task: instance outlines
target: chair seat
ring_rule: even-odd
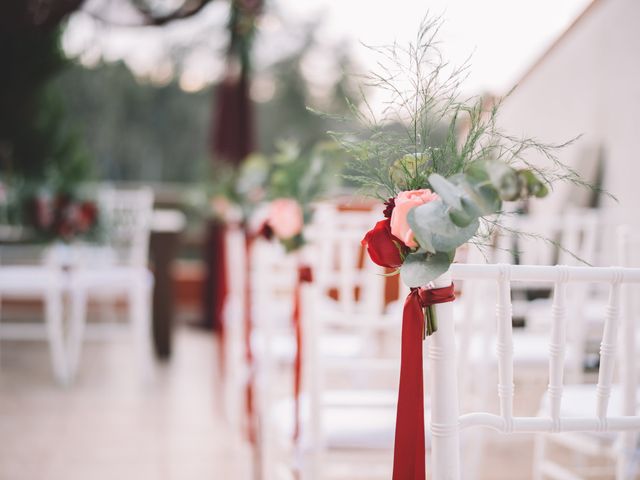
[[[357,357],[365,346],[362,337],[354,334],[339,334],[326,334],[319,342],[319,347],[323,356],[345,358],[350,358]],[[293,335],[274,335],[271,342],[271,355],[279,362],[287,364],[293,362],[296,352],[296,343]],[[263,345],[263,339],[260,335],[256,335],[252,343],[258,352],[262,351]]]
[[[397,392],[387,391],[350,391],[327,392],[323,398],[325,404],[322,427],[327,449],[361,449],[388,450],[393,448],[395,429]],[[273,410],[272,422],[279,431],[280,437],[286,442],[291,441],[293,430],[293,399],[284,399],[276,404]],[[309,398],[303,394],[301,398],[302,446],[307,449],[313,446],[307,428],[309,421]]]
[[[97,289],[101,293],[109,291],[126,292],[131,288],[132,284],[142,285],[148,288],[153,285],[153,273],[146,268],[142,267],[123,266],[113,265],[100,267],[74,270],[70,275],[69,287],[73,290],[74,288]]]
[[[577,384],[573,385],[566,385],[563,390],[562,400],[560,414],[563,417],[595,417],[597,401],[595,385],[583,384]],[[572,432],[570,433],[562,434],[567,436],[576,435],[586,437],[600,445],[605,446],[610,446],[612,442],[617,436],[617,432],[606,432],[602,433],[598,432]],[[609,402],[608,416],[622,416],[622,392],[618,385],[613,385]],[[548,391],[545,393],[541,401],[539,416],[548,416],[550,408]],[[640,399],[640,387],[637,393],[637,399]],[[640,400],[637,400],[637,406],[640,406]]]
[[[40,295],[45,291],[57,288],[60,289],[63,285],[64,276],[62,272],[56,269],[44,266],[3,266],[0,270],[0,290],[4,295],[9,294],[20,296]]]

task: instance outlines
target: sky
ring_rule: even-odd
[[[302,0],[267,0],[267,14],[261,23],[261,41],[256,49],[257,65],[266,64],[287,52],[286,33],[298,26],[321,20],[315,37],[325,48],[309,65],[310,73],[320,77],[331,70],[327,65],[339,51],[349,51],[364,71],[375,66],[375,57],[361,44],[374,45],[409,42],[414,37],[420,23],[426,14],[441,15],[444,21],[440,36],[442,55],[454,65],[462,64],[471,54],[470,74],[464,88],[466,92],[503,94],[513,86],[528,68],[589,4],[591,0]],[[172,24],[162,29],[105,26],[86,14],[75,14],[71,20],[63,41],[64,49],[72,56],[81,56],[83,62],[90,65],[102,58],[111,61],[122,59],[139,75],[151,77],[161,84],[176,74],[185,90],[196,90],[217,79],[222,71],[222,54],[226,39],[223,27],[226,21],[227,9],[225,2],[215,1],[195,18]],[[179,69],[171,59],[177,57],[182,59]],[[111,0],[89,0],[88,6],[97,3]]]

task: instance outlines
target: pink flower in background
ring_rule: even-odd
[[[269,215],[267,221],[276,237],[283,240],[291,238],[301,233],[304,224],[302,208],[296,200],[287,198],[273,200],[270,205]]]
[[[438,198],[438,195],[427,189],[407,191],[399,193],[395,200],[395,205],[391,214],[391,232],[394,236],[402,241],[407,247],[412,248],[418,247],[411,229],[408,223],[407,216],[411,209],[420,205],[428,203]]]

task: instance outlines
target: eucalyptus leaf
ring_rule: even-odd
[[[486,162],[486,168],[491,181],[498,192],[501,199],[508,201],[515,200],[519,197],[520,191],[520,182],[516,171],[504,162],[494,160],[492,161]]]
[[[463,193],[458,187],[437,173],[430,175],[428,179],[432,188],[447,205],[457,210],[462,210],[462,204],[461,200]]]
[[[400,274],[404,283],[411,288],[415,288],[424,286],[446,272],[451,264],[451,254],[444,252],[439,252],[435,254],[430,254],[412,253],[408,255],[400,269]]]
[[[467,208],[463,208],[459,210],[451,209],[449,213],[449,217],[454,224],[459,227],[465,227],[471,224],[479,216],[475,213],[476,209],[472,202],[464,202]]]
[[[497,191],[488,179],[480,182],[475,182],[469,179],[465,174],[455,176],[452,180],[456,185],[465,192],[465,197],[463,197],[463,208],[468,212],[477,216],[489,215],[499,211],[502,203],[499,195]]]
[[[418,243],[432,253],[453,251],[459,246],[463,244],[475,235],[479,226],[479,222],[477,218],[464,227],[460,227],[455,224],[449,216],[450,210],[440,199],[416,207],[409,211],[407,219],[410,226]]]
[[[521,181],[524,190],[523,194],[527,196],[534,196],[538,198],[545,197],[548,193],[548,187],[530,170],[525,169],[518,171],[518,175]]]

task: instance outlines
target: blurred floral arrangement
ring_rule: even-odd
[[[77,188],[66,188],[54,189],[47,185],[35,184],[13,177],[11,182],[5,181],[0,183],[0,223],[19,228],[21,232],[20,237],[28,241],[49,242],[61,241],[66,243],[77,240],[95,240],[99,234],[99,210],[95,201],[83,198]]]
[[[277,153],[271,158],[271,166],[267,183],[267,193],[269,201],[267,217],[262,226],[260,233],[267,239],[275,238],[281,243],[287,252],[295,251],[304,245],[303,227],[311,221],[313,212],[312,203],[325,193],[329,186],[331,169],[327,168],[328,158],[328,146],[321,144],[304,150],[294,143],[281,142]]]
[[[313,212],[312,204],[330,189],[341,179],[342,163],[340,156],[334,154],[339,147],[333,142],[319,143],[304,149],[294,142],[280,141],[276,152],[271,155],[251,154],[238,169],[218,167],[214,179],[209,186],[205,209],[218,221],[240,223],[244,229],[269,240],[274,239],[280,242],[288,253],[304,245],[303,227],[311,221]]]
[[[94,201],[81,199],[75,194],[67,192],[57,192],[53,194],[42,190],[30,198],[25,205],[27,225],[33,229],[37,237],[44,241],[61,241],[66,242],[93,237],[97,234],[98,226],[98,207]]]
[[[365,193],[385,201],[384,217],[362,240],[374,263],[397,270],[408,287],[415,288],[427,285],[449,269],[457,248],[468,242],[481,245],[491,231],[499,226],[504,202],[545,197],[555,181],[567,181],[581,185],[587,185],[576,172],[558,160],[555,152],[577,139],[561,144],[545,144],[531,138],[518,138],[501,132],[496,121],[501,99],[489,104],[481,97],[463,98],[460,91],[469,66],[451,67],[442,57],[438,47],[437,35],[442,23],[439,17],[423,21],[414,43],[404,48],[398,45],[372,48],[382,57],[381,72],[369,74],[369,84],[388,93],[390,98],[383,111],[382,118],[378,119],[364,97],[365,113],[353,105],[352,111],[366,128],[362,132],[331,133],[353,157],[346,174],[349,179],[361,185]],[[532,164],[526,158],[531,150],[547,159],[547,168]],[[435,322],[427,321],[427,334],[436,330]],[[387,128],[392,123],[403,128]]]

